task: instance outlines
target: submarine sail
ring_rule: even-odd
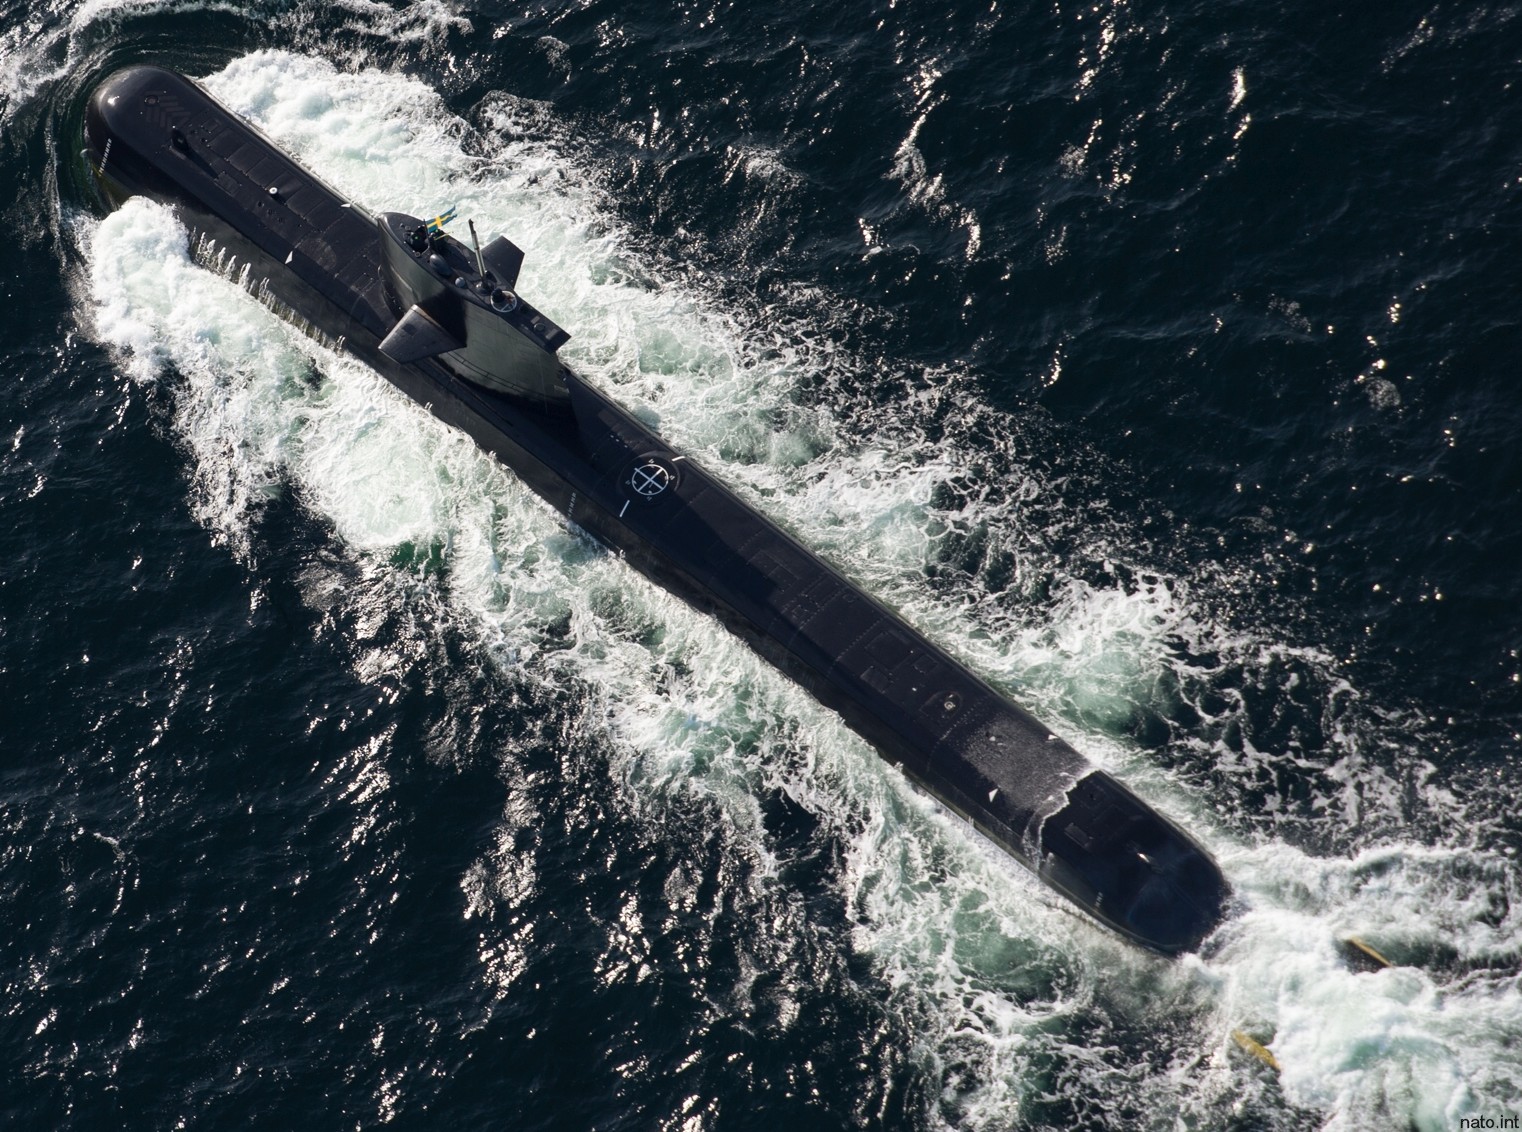
[[[531,489],[654,581],[715,616],[862,734],[885,758],[1097,921],[1143,947],[1169,955],[1196,948],[1223,917],[1230,891],[1216,863],[1195,840],[744,501],[558,360],[568,334],[516,292],[522,252],[503,236],[473,249],[403,213],[372,215],[341,196],[189,79],[159,67],[136,66],[116,72],[98,86],[85,106],[85,149],[105,197],[114,202],[140,193],[173,206],[191,232],[250,265],[249,282],[511,468]]]

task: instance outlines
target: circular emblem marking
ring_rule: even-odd
[[[645,499],[653,499],[667,490],[673,479],[673,471],[661,462],[654,459],[648,459],[634,467],[627,482],[636,495]]]

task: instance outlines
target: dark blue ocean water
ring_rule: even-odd
[[[1458,1128],[1465,1119],[1522,1116],[1522,912],[1518,912],[1522,719],[1522,395],[1517,392],[1522,197],[1522,6],[1395,4],[1350,14],[1311,4],[804,5],[222,5],[110,1],[86,5],[7,3],[0,32],[0,172],[7,238],[0,284],[0,1022],[8,1128],[193,1128]],[[1235,915],[1198,955],[1168,964],[1105,937],[904,784],[860,740],[725,633],[626,570],[379,380],[285,327],[232,281],[194,264],[172,215],[139,202],[104,218],[77,157],[82,99],[114,67],[145,59],[187,70],[361,204],[429,212],[454,204],[529,249],[523,289],[575,335],[565,357],[1211,846],[1239,894]],[[1350,970],[1336,944],[1355,933],[1397,962],[1379,975]],[[1240,1051],[1234,1029],[1270,1046],[1277,1073]]]

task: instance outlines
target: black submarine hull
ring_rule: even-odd
[[[449,353],[400,364],[392,346],[409,295],[398,294],[387,229],[398,214],[377,219],[321,182],[193,82],[166,69],[142,65],[117,72],[97,87],[85,109],[85,149],[104,195],[113,202],[141,193],[175,207],[203,259],[246,266],[245,285],[337,349],[354,354],[447,424],[464,431],[570,520],[659,584],[719,619],[828,706],[914,781],[1098,921],[1145,948],[1169,955],[1195,948],[1221,920],[1230,890],[1214,861],[1190,837],[911,627],[564,366],[554,369],[564,389],[518,398],[465,379]]]

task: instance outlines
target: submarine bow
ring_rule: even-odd
[[[913,782],[966,820],[1094,919],[1140,945],[1169,956],[1198,946],[1223,917],[1230,891],[1215,861],[1191,837],[708,474],[559,361],[557,352],[569,335],[515,291],[523,253],[504,236],[472,248],[404,213],[372,215],[328,186],[191,80],[158,66],[135,66],[116,72],[96,87],[85,110],[85,149],[103,195],[112,204],[139,193],[175,207],[202,256],[239,262],[246,285],[331,346],[361,359],[447,424],[464,431],[573,523],[621,555],[646,576],[717,618],[843,718]]]

